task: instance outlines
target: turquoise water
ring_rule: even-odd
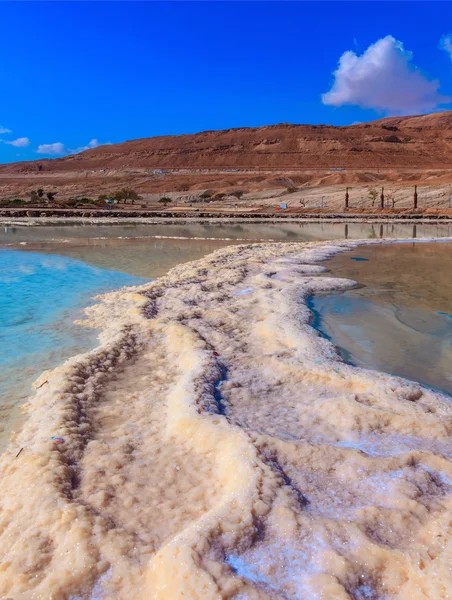
[[[44,370],[55,366],[71,356],[95,346],[97,333],[91,329],[75,325],[73,321],[82,316],[82,308],[92,303],[93,296],[116,288],[143,283],[146,279],[96,267],[74,259],[56,255],[0,249],[0,439],[2,427],[5,436],[18,414],[17,406],[31,393],[30,384]]]

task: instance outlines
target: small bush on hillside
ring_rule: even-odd
[[[396,192],[394,191],[395,192],[391,192],[386,195],[386,198],[389,202],[392,209],[394,209],[397,203],[398,202],[402,199],[400,198],[396,198]]]
[[[0,201],[0,206],[20,206],[28,203],[27,202],[27,201],[23,199],[19,198],[15,198],[11,199],[5,199]]]
[[[159,199],[158,202],[164,204],[165,206],[173,201],[172,200],[172,199],[168,197],[163,197]]]
[[[368,191],[368,196],[371,200],[372,204],[372,207],[374,207],[376,200],[378,196],[378,191],[373,188],[370,188]]]

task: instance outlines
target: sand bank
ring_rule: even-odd
[[[146,286],[110,293],[87,311],[88,323],[101,330],[99,348],[39,377],[26,424],[1,458],[0,517],[0,592],[7,597],[29,599],[244,599],[311,600],[443,599],[451,597],[452,443],[452,408],[449,398],[405,380],[343,364],[332,344],[312,330],[306,299],[311,293],[354,286],[350,280],[323,277],[320,262],[332,254],[357,246],[358,242],[304,244],[259,244],[224,248],[203,259],[174,268],[167,275]]]

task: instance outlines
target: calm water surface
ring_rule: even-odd
[[[223,246],[248,241],[270,240],[281,241],[305,241],[345,239],[361,239],[423,237],[452,237],[452,224],[428,224],[424,225],[357,223],[344,224],[324,223],[205,224],[187,223],[188,224],[156,225],[137,224],[127,225],[68,225],[31,227],[21,226],[0,228],[0,247],[27,249],[55,253],[87,262],[98,267],[120,271],[137,276],[151,278],[161,275],[179,262],[197,259]]]
[[[97,294],[128,285],[135,285],[145,282],[140,278],[111,270],[99,269],[83,262],[60,256],[6,249],[0,249],[0,447],[4,442],[19,413],[17,406],[29,395],[31,382],[44,370],[55,366],[71,356],[95,346],[97,337],[93,330],[75,325],[73,320],[83,316],[81,309],[91,302],[91,298]]]
[[[197,259],[223,246],[250,240],[302,241],[353,238],[452,236],[452,225],[413,225],[337,224],[288,224],[152,225],[17,227],[0,229],[0,449],[12,428],[20,420],[18,407],[30,393],[31,382],[45,369],[52,368],[70,356],[94,347],[97,339],[96,332],[73,324],[96,294],[123,286],[138,284],[161,275],[176,264]],[[451,271],[452,244],[390,245],[360,249],[355,254],[371,260],[358,262],[350,260],[350,254],[337,257],[330,262],[332,273],[359,280],[365,287],[351,292],[315,299],[314,307],[318,312],[321,326],[356,363],[403,375],[452,392],[450,375],[452,310]]]
[[[318,295],[312,301],[312,307],[316,312],[316,326],[339,346],[345,359],[360,366],[368,367],[417,381],[452,395],[452,243],[406,243],[360,248],[334,257],[326,263],[332,275],[352,279],[362,284],[359,288],[327,295]]]
[[[348,238],[352,239],[390,237],[394,238],[421,237],[452,237],[452,224],[414,224],[336,223],[308,223],[292,222],[290,223],[222,223],[204,224],[200,223],[168,224],[69,225],[27,227],[23,226],[7,227],[0,227],[0,245],[21,242],[33,243],[72,239],[83,240],[101,238],[130,238],[163,236],[172,237],[228,239],[232,240],[243,239],[288,241],[299,240],[324,240]]]

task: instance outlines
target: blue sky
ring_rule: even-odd
[[[0,2],[0,140],[0,162],[64,155],[96,144],[157,135],[187,133],[210,129],[264,125],[278,122],[348,124],[391,114],[415,113],[452,107],[452,14],[451,2],[335,2]]]

